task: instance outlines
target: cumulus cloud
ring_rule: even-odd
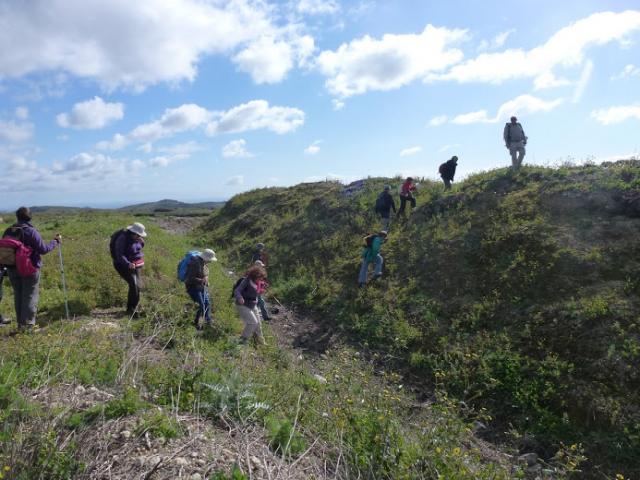
[[[534,90],[540,90],[571,85],[571,81],[565,78],[560,78],[556,77],[553,73],[549,72],[544,72],[537,76],[534,80]]]
[[[460,61],[463,56],[462,52],[451,46],[466,37],[466,30],[440,28],[428,24],[421,34],[386,34],[380,39],[375,39],[367,35],[359,39],[343,44],[335,51],[325,50],[317,57],[317,67],[327,78],[325,85],[332,94],[342,98],[375,90],[389,90],[401,87],[417,79],[425,78],[429,73],[437,72]]]
[[[549,83],[550,77],[543,77],[558,67],[566,68],[583,65],[586,51],[593,46],[602,45],[613,42],[624,42],[630,34],[640,29],[640,11],[628,10],[620,13],[608,12],[594,13],[559,30],[544,44],[527,51],[520,49],[509,49],[502,52],[484,53],[475,58],[453,66],[447,73],[430,75],[429,80],[452,80],[460,83],[473,82],[501,83],[507,80],[519,78],[538,78],[538,87]]]
[[[491,50],[501,48],[506,42],[506,41],[511,34],[515,32],[515,29],[511,29],[506,31],[505,31],[498,34],[490,40],[482,40],[479,45],[478,48],[479,51]]]
[[[441,115],[439,116],[434,117],[429,121],[428,126],[435,127],[439,126],[447,122],[449,116],[445,115]]]
[[[447,144],[442,146],[438,151],[439,153],[444,152],[451,149],[456,148],[461,146],[462,145],[455,143],[457,144]]]
[[[62,113],[57,115],[56,119],[58,125],[65,128],[84,129],[98,129],[103,128],[114,121],[122,119],[124,115],[124,105],[121,103],[108,103],[96,95],[93,99],[78,103],[74,105],[70,113]]]
[[[237,175],[232,177],[227,180],[226,185],[233,186],[240,186],[244,184],[244,176],[242,175]]]
[[[15,117],[20,120],[27,120],[29,117],[29,111],[27,107],[23,106],[20,106],[15,108]]]
[[[406,148],[402,150],[401,149],[400,156],[403,157],[415,155],[421,152],[422,151],[422,147],[418,146],[413,146],[415,147]]]
[[[625,106],[615,106],[603,109],[595,110],[591,113],[591,118],[595,119],[599,123],[603,125],[610,125],[620,123],[630,119],[635,119],[640,120],[640,105],[627,105]]]
[[[123,87],[139,90],[159,82],[191,81],[196,77],[198,62],[206,55],[219,54],[232,56],[238,51],[264,37],[273,38],[276,45],[282,40],[296,43],[298,32],[279,18],[278,9],[266,2],[245,0],[218,0],[214,1],[186,0],[167,1],[161,0],[111,0],[107,2],[99,0],[34,0],[25,5],[21,0],[5,0],[0,7],[0,76],[15,78],[35,73],[56,71],[67,72],[78,77],[94,79],[107,89]],[[292,65],[289,61],[297,52],[281,48],[271,52],[271,59],[282,65]],[[117,34],[113,31],[112,25],[118,25]]]
[[[26,122],[21,122],[17,123],[13,121],[4,121],[0,120],[0,139],[10,143],[22,143],[31,139],[33,135],[33,124]]]
[[[620,73],[611,77],[612,80],[618,80],[628,78],[640,77],[640,68],[632,64],[627,64]]]
[[[556,108],[564,102],[564,99],[558,99],[549,101],[538,98],[531,95],[526,94],[517,97],[514,99],[506,102],[500,106],[495,116],[490,118],[486,110],[481,110],[458,115],[451,120],[452,124],[464,125],[476,123],[495,123],[509,119],[513,115],[519,115],[530,114],[538,112],[547,112]]]
[[[319,153],[321,148],[320,147],[321,142],[322,144],[322,140],[316,140],[310,145],[304,149],[304,153],[308,155],[315,155]]]
[[[314,15],[325,14],[332,14],[337,13],[340,9],[339,3],[334,0],[299,0],[296,7],[297,11],[304,14]]]
[[[214,114],[215,119],[206,127],[207,134],[212,135],[224,133],[239,133],[247,131],[262,129],[270,130],[278,134],[284,134],[295,130],[304,123],[305,116],[304,112],[296,108],[276,106],[270,106],[266,100],[253,100],[244,104],[239,105],[225,112],[218,112]]]
[[[119,150],[125,148],[129,143],[128,137],[118,133],[113,136],[112,140],[106,141],[101,141],[96,144],[96,148],[100,150]]]
[[[165,112],[159,120],[149,123],[140,125],[133,130],[128,136],[133,140],[143,142],[151,142],[199,127],[204,124],[211,118],[211,114],[205,109],[195,104],[184,104],[179,107],[171,109],[166,109]]]
[[[247,150],[246,145],[246,141],[243,139],[239,139],[230,142],[222,148],[222,156],[225,158],[249,158],[255,156]]]
[[[591,60],[587,60],[584,65],[583,70],[579,79],[576,86],[572,100],[573,103],[578,103],[582,98],[585,92],[593,71],[594,65]]]

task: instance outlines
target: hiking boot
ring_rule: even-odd
[[[371,281],[373,281],[378,279],[383,275],[380,273],[378,274],[374,274],[371,279]]]
[[[12,321],[8,318],[1,315],[0,316],[0,325],[9,325],[11,322]]]

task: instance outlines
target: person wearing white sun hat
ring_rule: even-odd
[[[204,316],[206,326],[212,326],[210,299],[208,289],[209,263],[217,261],[215,253],[212,249],[205,249],[197,255],[193,256],[187,265],[185,280],[186,290],[188,294],[198,305],[198,309],[195,317],[194,324],[197,330],[201,330],[200,318]]]
[[[115,269],[118,273],[127,283],[129,287],[127,301],[127,315],[132,316],[137,313],[137,309],[140,299],[140,293],[141,271],[144,264],[144,255],[143,251],[147,234],[143,224],[136,222],[117,232],[112,236],[112,240],[114,247],[112,252]]]

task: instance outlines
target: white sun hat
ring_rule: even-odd
[[[201,259],[202,257],[205,262],[210,262],[217,261],[217,259],[214,251],[210,249],[205,249],[204,251],[200,253]]]
[[[141,237],[145,237],[147,236],[144,225],[142,223],[136,222],[126,228],[127,230],[140,236]]]

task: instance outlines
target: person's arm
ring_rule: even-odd
[[[392,196],[390,194],[389,197],[391,204],[392,209],[394,213],[398,213],[396,211],[396,207],[395,202]]]
[[[45,254],[55,249],[59,242],[59,235],[55,235],[57,236],[47,244],[45,244],[41,236],[37,230],[33,227],[29,227],[24,230],[25,237],[24,238],[26,244],[39,254]]]
[[[509,141],[509,124],[506,124],[504,128],[503,135],[504,141],[506,146],[508,147]]]

